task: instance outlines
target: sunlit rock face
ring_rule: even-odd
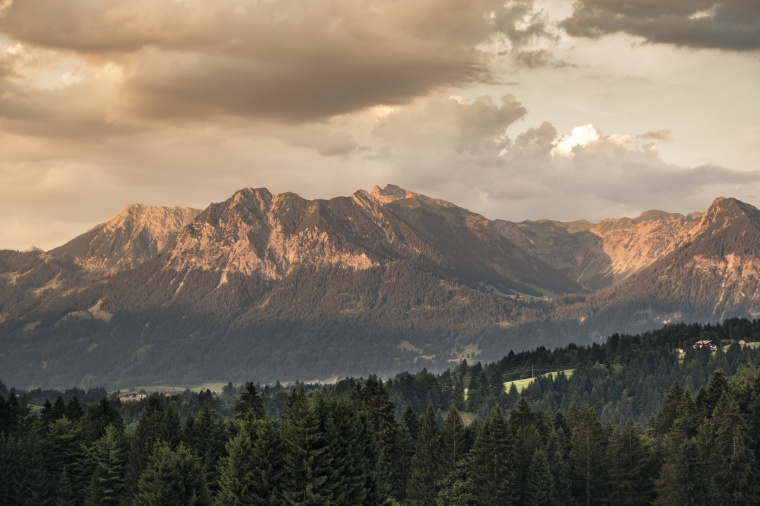
[[[201,211],[196,209],[180,207],[164,207],[135,204],[126,207],[111,219],[58,248],[50,251],[53,256],[71,258],[75,264],[87,271],[104,275],[110,275],[120,271],[129,270],[154,257],[174,240],[181,229],[191,222]]]

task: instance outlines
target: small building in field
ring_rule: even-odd
[[[702,350],[703,349],[708,349],[711,351],[717,351],[718,345],[712,340],[701,340],[696,342],[693,346],[694,349]]]
[[[147,395],[141,392],[128,392],[124,393],[121,393],[118,395],[118,399],[123,402],[135,402],[140,401],[146,399]]]

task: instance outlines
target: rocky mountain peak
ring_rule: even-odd
[[[760,226],[760,212],[757,208],[733,198],[718,197],[713,202],[706,212],[702,214],[700,222],[695,232],[695,235],[707,232],[715,233],[727,228],[739,220],[744,219],[753,224],[757,227]]]
[[[394,201],[418,196],[418,194],[402,188],[396,185],[388,184],[382,190],[379,186],[375,185],[370,195],[374,198],[382,203],[389,203]]]
[[[108,221],[93,228],[84,234],[49,252],[56,256],[66,256],[72,258],[76,264],[88,271],[101,273],[107,275],[119,271],[133,268],[145,261],[154,257],[172,241],[180,230],[189,223],[201,212],[197,209],[182,207],[165,207],[134,204],[127,206]]]
[[[643,211],[638,217],[633,220],[634,222],[639,223],[646,221],[656,220],[660,220],[672,218],[682,219],[684,216],[678,213],[670,213],[665,211],[652,209],[654,210]]]

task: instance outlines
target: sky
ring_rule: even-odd
[[[216,0],[0,0],[0,249],[54,248],[113,216],[128,203],[204,208],[245,187],[267,187],[274,193],[292,191],[306,198],[331,198],[389,183],[451,202],[494,219],[599,220],[610,217],[635,216],[649,208],[684,213],[705,210],[717,196],[734,197],[760,207],[760,2],[754,0]]]

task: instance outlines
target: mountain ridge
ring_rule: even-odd
[[[390,185],[331,199],[308,200],[289,192],[274,195],[265,188],[245,188],[203,210],[129,205],[115,217],[50,252],[0,252],[0,346],[0,368],[20,385],[97,383],[118,386],[137,379],[180,382],[215,379],[222,368],[233,378],[288,379],[374,372],[385,373],[416,367],[443,368],[464,358],[493,358],[515,349],[583,342],[614,332],[645,329],[686,318],[704,322],[732,316],[753,316],[760,294],[760,210],[732,198],[717,198],[705,212],[685,215],[650,209],[636,218],[568,222],[491,220],[451,203]]]

